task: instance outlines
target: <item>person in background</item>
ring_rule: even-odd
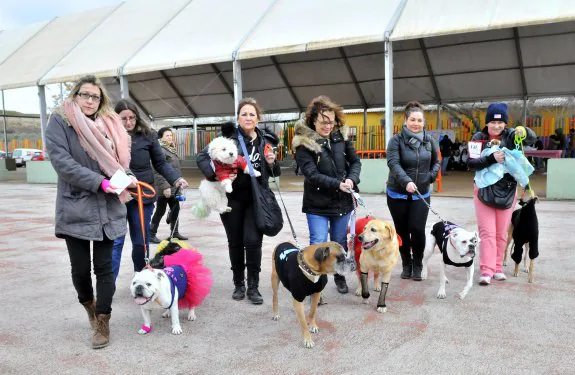
[[[342,108],[325,96],[320,96],[313,99],[307,107],[305,118],[296,123],[292,143],[297,165],[305,177],[302,212],[306,214],[310,237],[310,244],[325,242],[329,239],[339,243],[347,250],[347,231],[350,215],[354,208],[351,191],[356,189],[360,181],[361,161],[357,155],[353,143],[348,139],[349,129],[345,124]],[[344,275],[334,274],[334,280],[339,293],[348,293],[348,287]]]
[[[444,134],[439,144],[442,158],[441,165],[441,172],[444,177],[447,173],[447,169],[451,155],[451,151],[454,143],[452,142],[447,134]]]
[[[130,169],[140,181],[154,185],[154,169],[159,173],[172,185],[183,188],[188,186],[187,181],[181,177],[180,173],[172,167],[167,160],[157,139],[157,135],[149,127],[141,117],[134,103],[126,99],[122,99],[115,105],[115,111],[120,117],[126,130],[132,137]],[[151,198],[143,198],[144,228],[142,228],[137,198],[127,202],[127,219],[132,245],[132,256],[134,272],[140,272],[145,267],[145,259],[149,257],[149,244],[150,222],[156,197]],[[125,234],[114,241],[112,260],[113,260],[114,280],[118,277],[120,266]],[[148,254],[144,250],[144,243],[146,247]],[[144,229],[146,235],[144,240]]]
[[[231,212],[225,213],[220,215],[227,236],[230,262],[233,275],[234,290],[232,294],[232,300],[243,300],[246,295],[251,303],[258,305],[263,303],[263,299],[259,291],[259,275],[261,271],[262,249],[263,234],[257,229],[254,218],[251,178],[250,174],[240,173],[235,176],[232,184],[233,192],[227,194],[228,206],[232,208]],[[237,115],[239,128],[233,131],[234,123],[223,124],[224,134],[232,133],[231,137],[238,147],[239,155],[244,155],[239,143],[238,132],[243,137],[249,157],[254,169],[262,174],[256,180],[262,185],[267,187],[269,175],[280,176],[281,170],[274,152],[264,153],[266,146],[277,147],[279,140],[275,133],[257,127],[263,111],[254,98],[244,98],[238,103]],[[197,164],[200,170],[208,180],[213,181],[217,180],[207,148],[198,153]],[[245,271],[247,267],[247,294],[245,286]]]
[[[158,172],[154,170],[155,184],[158,198],[155,212],[152,218],[150,228],[150,242],[157,244],[161,242],[157,237],[158,228],[167,206],[171,209],[168,214],[169,220],[171,237],[186,241],[189,238],[179,233],[179,222],[178,218],[180,210],[180,205],[175,196],[176,188],[170,185],[166,179]],[[168,163],[182,176],[182,171],[180,165],[180,161],[173,139],[173,133],[171,129],[167,127],[163,127],[158,132],[158,139]]]
[[[389,169],[389,178],[387,182],[387,202],[395,227],[396,231],[402,240],[400,251],[403,267],[401,278],[421,281],[423,254],[426,240],[425,227],[428,215],[431,192],[431,185],[437,177],[440,168],[439,155],[439,149],[436,140],[424,131],[425,123],[423,106],[417,102],[409,102],[405,108],[405,123],[399,133],[390,140],[387,150],[387,162]]]
[[[506,280],[506,276],[503,271],[503,259],[507,242],[508,229],[515,204],[515,198],[511,207],[507,209],[490,207],[478,199],[478,186],[474,186],[474,202],[480,239],[480,285],[489,285],[492,278],[501,281]],[[515,136],[526,137],[523,144],[530,145],[535,141],[535,135],[531,129],[520,126],[514,129],[506,127],[508,122],[507,105],[503,103],[492,103],[487,109],[485,121],[486,125],[482,131],[475,134],[469,144],[481,143],[481,150],[487,147],[491,140],[499,140],[501,148],[505,147],[511,150],[515,148],[514,140]],[[504,163],[505,155],[501,150],[486,156],[480,156],[479,151],[474,153],[470,148],[469,153],[468,166],[473,171],[484,169],[495,163]],[[516,189],[517,183],[513,177],[507,173],[496,183]]]
[[[563,158],[565,154],[566,137],[563,133],[563,129],[561,128],[556,128],[554,132],[554,134],[549,137],[549,149],[554,150],[560,150],[562,151],[561,158]]]
[[[575,158],[575,128],[571,128],[569,134],[568,150],[567,157],[571,158]]]
[[[76,82],[62,106],[55,110],[49,120],[45,133],[46,147],[52,164],[58,176],[56,199],[55,235],[65,240],[71,265],[72,280],[80,302],[86,310],[93,333],[91,344],[94,349],[105,347],[109,344],[110,335],[109,324],[115,287],[112,268],[112,254],[113,240],[125,234],[126,207],[124,202],[131,198],[127,190],[118,195],[110,184],[110,178],[119,170],[131,175],[133,180],[131,186],[135,187],[136,180],[129,170],[130,158],[130,137],[122,125],[120,118],[112,109],[110,99],[100,80],[91,74],[81,78]],[[96,279],[96,295],[94,292],[91,275],[92,263]]]

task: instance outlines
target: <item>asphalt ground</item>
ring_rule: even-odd
[[[56,189],[54,185],[30,185],[16,181],[0,183],[0,305],[0,374],[365,374],[370,373],[415,374],[575,374],[573,350],[575,343],[574,310],[575,262],[573,229],[575,202],[541,201],[537,207],[540,225],[540,256],[536,263],[534,284],[529,284],[523,271],[517,278],[511,276],[511,266],[506,267],[507,281],[493,281],[489,287],[478,286],[476,280],[466,299],[462,301],[456,297],[465,284],[465,270],[448,267],[447,299],[437,300],[439,254],[431,259],[428,281],[400,280],[401,264],[395,266],[387,297],[388,312],[382,314],[375,312],[377,295],[372,292],[371,305],[365,305],[352,293],[339,295],[331,276],[324,292],[328,305],[320,306],[318,313],[320,332],[314,335],[315,349],[304,348],[290,296],[285,289],[280,289],[280,322],[271,321],[271,251],[276,244],[292,238],[287,224],[278,236],[264,239],[260,289],[265,304],[258,306],[230,299],[233,288],[225,234],[219,218],[214,214],[203,221],[194,220],[189,209],[198,195],[197,190],[189,190],[190,201],[183,203],[181,231],[190,237],[190,243],[201,251],[214,277],[214,285],[205,302],[196,310],[197,320],[189,323],[181,313],[183,335],[172,335],[169,319],[162,319],[160,310],[153,312],[154,331],[146,336],[136,334],[142,322],[140,310],[130,295],[129,286],[133,274],[130,240],[126,240],[111,320],[111,344],[104,349],[94,350],[90,347],[90,329],[83,307],[79,304],[71,281],[69,260],[64,241],[54,237],[54,206]],[[450,198],[434,196],[431,204],[442,216],[471,230],[477,228],[473,205],[470,198]],[[303,244],[309,240],[305,217],[301,212],[301,193],[285,190],[283,195],[296,231]],[[391,220],[383,195],[364,195],[365,203],[376,217]],[[354,275],[347,280],[351,292],[359,285]],[[168,225],[161,224],[159,237],[168,236]],[[437,219],[430,214],[427,225],[431,226]]]

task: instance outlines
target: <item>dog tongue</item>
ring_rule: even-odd
[[[136,304],[141,305],[145,304],[147,301],[148,300],[144,297],[135,297],[135,299],[134,300]]]

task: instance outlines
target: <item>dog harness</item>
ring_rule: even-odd
[[[175,292],[177,287],[178,293],[178,299],[182,299],[186,293],[187,287],[187,277],[183,267],[175,265],[168,267],[164,268],[164,271],[168,277],[171,285],[171,290],[172,298],[170,304],[167,308],[168,310],[173,305]]]
[[[463,263],[456,263],[452,261],[449,257],[447,253],[447,246],[449,239],[450,232],[455,229],[460,227],[451,222],[447,221],[446,223],[447,225],[440,221],[435,224],[432,229],[431,233],[435,238],[438,246],[443,255],[443,260],[446,265],[451,265],[457,267],[470,267],[473,263],[473,258],[467,262]]]
[[[224,179],[229,179],[230,174],[237,174],[237,170],[239,169],[243,170],[247,167],[247,163],[246,159],[242,156],[238,156],[232,164],[225,164],[217,160],[212,160],[213,162],[216,175],[219,181],[226,180]]]
[[[299,302],[303,302],[306,297],[322,291],[327,283],[327,275],[321,275],[316,283],[312,282],[309,278],[305,276],[299,266],[298,258],[299,249],[292,244],[287,242],[279,245],[276,251],[274,260],[276,271],[281,282],[287,290],[291,292],[293,298]]]

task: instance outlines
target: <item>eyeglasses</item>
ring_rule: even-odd
[[[93,95],[88,93],[83,92],[77,94],[78,96],[87,101],[91,100],[95,102],[100,102],[101,98],[101,97],[97,95]]]
[[[129,122],[136,121],[137,117],[135,116],[130,116],[126,117],[121,117],[121,119],[124,123]]]
[[[318,124],[321,126],[333,126],[331,127],[335,126],[335,121],[320,121],[322,120],[318,121]]]

